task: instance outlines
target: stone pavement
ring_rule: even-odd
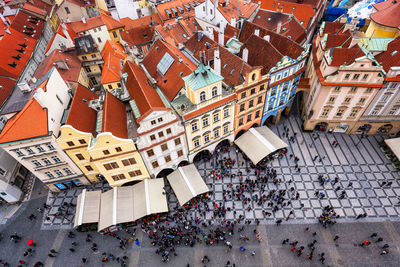
[[[274,223],[276,219],[285,218],[292,209],[294,213],[294,219],[289,220],[288,223],[306,223],[315,222],[317,217],[322,213],[322,208],[327,205],[332,205],[337,213],[342,217],[338,221],[352,220],[358,215],[366,212],[368,216],[362,221],[399,220],[400,208],[397,204],[400,193],[399,177],[389,161],[380,150],[378,143],[383,140],[383,136],[373,135],[364,139],[356,146],[360,139],[357,135],[318,133],[318,138],[314,139],[311,133],[301,132],[301,120],[292,116],[271,129],[277,134],[289,145],[287,154],[281,159],[272,161],[272,165],[277,171],[278,176],[283,182],[277,186],[270,182],[266,185],[266,192],[271,189],[289,189],[293,186],[300,195],[300,200],[293,200],[291,204],[283,209],[276,212],[271,217],[263,218],[262,210],[271,211],[266,202],[263,208],[252,201],[245,207],[241,201],[235,201],[235,216],[233,210],[233,201],[229,200],[225,202],[225,206],[232,208],[226,215],[227,220],[237,219],[240,215],[244,215],[246,219],[261,219],[261,223]],[[44,219],[42,229],[71,229],[73,224],[75,209],[70,207],[69,211],[70,215],[58,218],[54,215],[63,202],[76,204],[76,199],[82,189],[72,189],[56,193],[49,193],[47,204],[52,207],[49,213],[50,221]],[[239,177],[218,179],[207,178],[207,174],[211,171],[215,163],[207,161],[198,163],[197,167],[213,193],[210,202],[214,201],[218,203],[223,201],[222,191],[226,189],[228,184],[239,185]],[[319,173],[332,179],[339,177],[339,182],[334,187],[330,182],[321,187],[318,180]],[[242,154],[232,147],[229,153],[221,156],[230,157],[238,162],[243,160]],[[298,131],[294,144],[282,135],[284,125],[290,128],[289,136]],[[170,211],[177,206],[177,200],[174,194],[168,193],[168,199]],[[294,169],[295,163],[289,158],[290,153],[300,158],[298,164],[301,169],[300,173]],[[88,187],[88,190],[109,190],[108,185],[98,184]],[[233,169],[233,173],[241,172],[245,175],[249,162],[244,166],[239,168],[237,164]],[[326,197],[321,199],[313,195],[317,190],[324,193]],[[391,187],[381,187],[382,181],[392,181]],[[345,199],[339,199],[339,194],[345,188],[346,194]],[[253,180],[257,179],[252,171],[247,176]],[[206,219],[210,220],[213,212],[207,212]],[[336,140],[339,144],[335,149],[331,144]],[[312,161],[317,154],[322,160]],[[350,180],[353,184],[351,188],[347,188]],[[200,216],[196,213],[190,212],[193,217]],[[334,191],[337,186],[341,187],[341,191]],[[304,204],[304,208],[300,210],[300,204]],[[168,185],[167,192],[172,192]],[[247,197],[251,196],[246,192]],[[246,210],[250,207],[250,211]]]
[[[311,133],[301,132],[301,121],[294,117],[290,117],[271,129],[289,145],[288,152],[282,159],[273,161],[272,165],[277,171],[278,177],[284,181],[278,187],[269,182],[266,189],[289,189],[293,186],[300,195],[299,201],[292,201],[292,204],[277,212],[261,222],[272,223],[279,218],[284,218],[294,209],[295,218],[288,223],[313,222],[322,212],[322,206],[332,205],[341,217],[340,221],[352,219],[359,214],[366,212],[368,216],[362,221],[399,220],[400,208],[397,204],[400,193],[399,177],[389,161],[380,150],[378,142],[383,141],[383,136],[373,135],[361,140],[357,147],[356,146],[360,139],[358,135],[319,133],[318,138],[314,140]],[[214,193],[211,199],[217,203],[223,201],[222,191],[227,188],[227,184],[232,182],[234,186],[239,184],[238,177],[232,178],[224,178],[220,180],[206,179],[206,181]],[[235,202],[236,219],[243,213],[247,219],[263,218],[262,212],[263,208],[254,203],[250,203],[251,210],[247,211],[247,206],[243,207],[241,202]],[[337,176],[340,182],[334,186],[330,183],[320,186],[318,179],[319,174],[327,176],[332,180]],[[212,169],[212,162],[202,162],[197,165],[204,178]],[[296,131],[298,132],[294,144],[282,136],[284,125],[290,128],[289,137]],[[241,152],[237,153],[232,147],[228,156],[237,161],[244,161]],[[290,153],[300,158],[298,164],[301,169],[300,173],[294,170],[294,160],[290,160]],[[314,195],[316,189],[326,195],[325,199],[320,199]],[[339,199],[339,194],[344,188],[347,196],[343,199]],[[382,181],[393,182],[390,187],[381,186]],[[227,212],[226,219],[234,219],[233,212]],[[225,207],[232,207],[232,201],[225,201]],[[335,139],[340,144],[335,148],[331,145]],[[325,159],[312,161],[316,155]],[[253,180],[257,179],[252,171],[249,176]],[[237,163],[232,173],[236,173],[239,171]],[[346,188],[351,180],[353,184],[351,188]],[[338,186],[342,187],[340,191],[333,190]],[[300,203],[304,204],[304,209],[299,209]],[[265,203],[264,210],[271,210]],[[239,169],[245,174],[245,167]],[[210,218],[211,214],[206,217]]]
[[[72,203],[76,205],[78,195],[79,195],[84,188],[73,188],[68,190],[55,193],[49,191],[46,204],[52,207],[48,210],[46,210],[43,217],[43,221],[41,229],[44,230],[67,229],[73,228],[75,212],[75,207],[68,207],[63,213],[63,215],[55,216],[57,211],[63,203]],[[102,190],[103,192],[109,190],[110,186],[106,183],[100,183],[102,182],[85,187],[87,191]],[[45,219],[48,217],[50,220]]]

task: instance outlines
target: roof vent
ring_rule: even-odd
[[[25,82],[17,84],[17,88],[21,90],[21,92],[26,93],[32,92],[31,91],[31,89],[29,85]]]
[[[396,50],[392,52],[391,55],[393,56],[397,54],[399,52]]]

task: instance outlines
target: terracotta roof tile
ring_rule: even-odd
[[[101,82],[102,84],[106,84],[115,82],[119,82],[120,80],[121,63],[122,59],[119,57],[111,53],[108,53],[104,59],[104,64],[102,73]]]
[[[6,77],[0,76],[0,87],[1,85],[0,94],[0,107],[2,107],[5,101],[10,95],[16,83],[16,81],[17,80]]]
[[[393,1],[387,0],[389,1],[386,1],[391,3],[391,5],[387,5],[386,8],[383,8],[380,10],[371,14],[370,19],[376,23],[387,27],[391,27],[400,29],[400,2],[398,1]]]
[[[34,39],[37,40],[39,39],[42,33],[44,27],[45,21],[39,18],[30,15],[20,10],[13,21],[11,25],[11,28],[24,34],[24,35]]]
[[[105,24],[107,28],[109,31],[112,30],[122,28],[126,27],[125,26],[125,25],[117,20],[116,20],[109,14],[103,10],[100,9],[101,15],[100,13],[101,18]]]
[[[327,34],[326,37],[326,42],[325,47],[324,49],[326,50],[330,48],[336,47],[340,47],[349,48],[352,39],[351,35],[337,34]]]
[[[106,91],[105,100],[103,106],[103,117],[102,132],[110,132],[115,136],[121,138],[127,139],[127,124],[126,107],[124,103],[119,100],[110,93]]]
[[[196,65],[186,57],[184,53],[175,47],[161,40],[156,40],[153,45],[143,61],[144,66],[145,66],[149,73],[156,81],[159,86],[170,101],[173,100],[184,85],[183,77],[189,74],[196,69]],[[164,75],[163,75],[157,70],[157,66],[160,61],[167,52],[173,59],[173,62]]]
[[[150,27],[147,25],[143,26],[140,26],[124,31],[121,32],[121,36],[124,41],[128,43],[129,46],[135,46],[142,45],[147,43],[152,42],[154,34],[154,27]]]
[[[125,51],[121,44],[111,40],[107,40],[104,46],[101,54],[104,59],[106,56],[106,54],[111,53],[121,58],[121,59],[125,59],[127,56]]]
[[[384,52],[375,56],[376,60],[381,64],[386,72],[389,72],[390,68],[393,67],[400,67],[400,38],[397,38],[390,42],[387,47],[387,50]]]
[[[362,49],[357,45],[351,48],[331,48],[330,55],[331,53],[332,62],[328,65],[338,67],[345,64],[350,65],[357,58],[361,57],[365,55]]]
[[[0,75],[7,76],[12,78],[17,79],[25,67],[27,62],[28,62],[36,44],[36,40],[28,37],[24,34],[10,28],[11,34],[6,34],[0,41]]]
[[[284,36],[258,26],[250,22],[246,21],[242,29],[239,40],[244,43],[249,38],[254,34],[256,29],[260,30],[259,31],[259,36],[262,37],[269,35],[270,37],[270,42],[280,53],[293,59],[295,59],[300,56],[300,54],[304,51],[303,47],[294,41]]]
[[[33,76],[39,78],[46,74],[54,65],[64,80],[67,82],[77,83],[78,82],[81,69],[81,62],[76,55],[75,50],[71,49],[72,50],[63,51],[56,49],[51,53],[40,63],[35,72]],[[55,63],[59,61],[63,61],[67,64],[67,68],[60,67]]]
[[[23,109],[14,116],[9,119],[0,135],[0,143],[4,143],[14,141],[27,139],[42,136],[48,135],[48,131],[47,110],[42,108],[42,107],[32,96]]]
[[[244,0],[232,0],[231,2],[230,0],[228,5],[221,3],[218,4],[218,9],[228,22],[230,23],[231,19],[231,18],[235,18],[237,21],[241,18],[238,17],[237,7],[238,3],[239,3],[239,16],[243,18],[249,19],[256,11],[259,6],[259,4],[257,3]]]
[[[146,75],[144,71],[141,67],[130,61],[127,61],[124,68],[124,72],[127,72],[128,76],[127,79],[126,86],[132,99],[134,99],[139,109],[141,116],[138,121],[142,120],[149,112],[156,110],[165,110],[167,109],[164,104],[157,92],[150,84]]]
[[[305,29],[295,17],[291,15],[278,12],[268,11],[270,10],[264,10],[260,9],[252,22],[255,24],[268,30],[276,32],[280,22],[281,27],[280,34],[293,40],[298,43],[302,43],[306,37],[306,33]]]
[[[165,24],[164,26],[160,25],[156,27],[156,30],[162,38],[164,40],[170,44],[175,46],[180,43],[184,43],[191,35],[188,34],[182,26],[178,23],[175,22],[170,24]]]
[[[67,119],[65,124],[70,125],[76,129],[83,132],[88,133],[94,133],[96,128],[97,112],[93,109],[89,107],[89,101],[94,100],[98,98],[95,94],[81,84],[78,84],[73,97],[69,111]]]
[[[166,21],[183,15],[186,13],[191,12],[195,9],[189,3],[196,5],[193,0],[173,0],[163,3],[159,4],[156,8],[159,15],[162,21]],[[200,3],[204,2],[204,0],[195,0]],[[170,18],[168,14],[167,11],[170,12],[171,16]],[[178,14],[176,15],[173,9],[175,9],[175,10]]]
[[[268,73],[271,68],[275,67],[278,62],[284,57],[271,43],[260,37],[253,34],[244,44],[243,49],[244,47],[248,49],[248,64],[252,66],[262,66],[262,74],[264,75]]]
[[[323,33],[341,33],[341,30],[343,30],[345,25],[345,23],[337,22],[332,22],[324,21],[323,24]]]
[[[238,38],[240,31],[241,30],[237,28],[232,26],[229,24],[228,23],[225,29],[225,34],[224,32],[225,37],[231,38],[236,37],[234,38]],[[218,36],[216,35],[215,34],[214,32],[214,35],[215,36]],[[219,33],[217,32],[216,32],[217,34]]]
[[[37,14],[41,16],[46,16],[46,10],[40,8],[29,3],[25,3],[23,7],[23,9],[29,12],[29,11],[35,14]]]
[[[156,26],[162,24],[162,22],[158,14],[158,13],[143,17],[133,20],[128,17],[120,19],[120,22],[125,25],[125,30],[129,30],[137,27],[146,26],[153,25],[151,26]]]
[[[325,0],[313,1],[306,2],[302,1],[274,0],[263,0],[261,3],[261,8],[268,10],[276,11],[281,12],[288,14],[292,13],[306,29],[311,20],[316,12],[314,9],[319,2],[323,2]]]
[[[221,46],[216,42],[212,40],[208,37],[203,35],[199,42],[198,32],[185,43],[185,47],[200,61],[200,52],[202,52],[202,58],[204,58],[203,51],[206,53],[206,61],[210,61],[214,59],[214,53],[217,48],[219,49],[221,64],[221,74],[224,78],[224,82],[231,86],[236,86],[244,82],[243,75],[250,72],[253,68],[239,57],[233,54],[227,49]],[[207,43],[211,46],[207,49],[206,43]],[[213,67],[213,63],[211,66]]]
[[[96,16],[98,17],[94,17],[86,19],[86,23],[82,22],[83,21],[78,21],[67,23],[65,24],[68,25],[75,33],[79,33],[91,29],[105,25],[107,25],[106,24],[101,17],[102,16]]]

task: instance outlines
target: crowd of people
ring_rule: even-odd
[[[241,253],[247,253],[252,256],[256,255],[255,250],[246,250],[246,243],[250,240],[256,240],[261,243],[263,239],[257,229],[261,219],[272,220],[272,215],[284,209],[291,210],[274,221],[278,225],[294,217],[294,207],[305,208],[300,201],[300,195],[292,184],[292,180],[284,181],[269,162],[275,157],[282,158],[288,151],[278,152],[275,156],[271,156],[255,166],[236,148],[236,153],[241,155],[237,161],[230,156],[231,147],[227,144],[217,147],[213,153],[203,155],[200,161],[211,163],[213,167],[206,177],[206,182],[212,184],[219,180],[230,178],[230,182],[222,191],[222,199],[213,201],[204,195],[185,208],[177,206],[172,210],[166,218],[143,222],[138,227],[149,239],[151,244],[155,249],[155,253],[160,256],[161,262],[168,262],[172,257],[178,257],[177,247],[193,247],[197,244],[211,246],[223,244],[226,248],[226,252],[230,254],[235,242]],[[298,257],[305,255],[310,261],[317,256],[322,264],[326,261],[324,251],[317,252],[317,233],[313,232],[310,236],[312,240],[307,244],[301,244],[296,240],[284,239],[281,245],[290,245],[290,250]],[[90,234],[86,234],[86,242],[90,245],[90,249],[93,254],[99,255],[99,262],[117,262],[123,267],[127,265],[128,256],[117,257],[111,253],[101,252]],[[119,247],[122,251],[126,250],[129,244],[140,247],[140,243],[136,235],[136,228],[125,230],[129,237],[124,237],[119,233],[107,233],[119,243]],[[317,220],[324,228],[336,224],[339,217],[332,206],[325,206]],[[331,179],[323,174],[319,174],[318,179],[320,186],[332,185],[336,191],[341,191],[338,198],[343,198],[347,195],[344,189],[336,185],[339,181],[338,177]],[[262,212],[262,218],[247,219],[243,214],[237,214],[237,205],[241,206],[243,210],[249,212],[258,207]],[[66,236],[72,240],[68,253],[74,253],[79,247],[79,243],[75,241],[76,233],[72,231]],[[29,246],[19,262],[21,266],[26,266],[26,261],[35,251],[35,246]],[[70,214],[70,208],[74,208],[73,203],[64,203],[58,210],[56,215]],[[300,172],[299,159],[295,154],[290,154],[288,158],[292,160],[296,171]],[[284,126],[284,135],[290,142],[294,142],[297,132],[289,135],[289,128]],[[20,234],[15,233],[9,237],[12,242],[19,242],[21,238]],[[384,244],[381,248],[381,255],[389,253],[389,244]],[[208,255],[204,255],[200,261],[206,266],[211,261]],[[382,238],[374,234],[369,237],[376,243],[383,242]],[[59,253],[53,249],[46,255],[51,258],[57,257]],[[323,193],[316,189],[315,196],[321,199],[327,196]],[[363,247],[370,245],[372,241],[366,240],[359,245]],[[82,266],[89,262],[89,258],[83,257],[81,261]],[[235,266],[235,262],[227,261],[226,267]],[[43,262],[37,261],[32,266],[43,266]],[[50,208],[47,204],[43,204],[42,212]],[[244,234],[250,227],[254,235]],[[35,220],[36,216],[32,213],[27,219]],[[339,236],[335,235],[334,242],[338,242]],[[367,214],[360,214],[357,219],[364,217]],[[5,262],[0,262],[5,266],[10,266]],[[313,161],[317,160],[319,156],[314,156]],[[352,187],[351,181],[346,187]],[[310,232],[308,226],[305,231]],[[238,181],[233,183],[233,178]],[[296,202],[300,205],[292,205]],[[171,194],[172,190],[166,193]],[[337,146],[337,142],[332,145]]]

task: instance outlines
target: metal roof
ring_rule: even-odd
[[[223,80],[223,77],[218,74],[212,69],[211,70],[210,66],[206,66],[202,64],[200,64],[194,72],[185,77],[183,77],[183,79],[189,87],[193,90],[197,90],[204,87],[209,85]]]

